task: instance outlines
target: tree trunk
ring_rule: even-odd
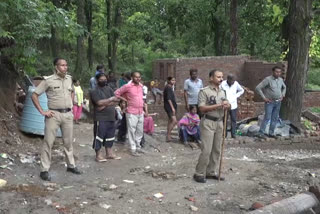
[[[308,67],[308,62],[309,50],[311,39],[310,23],[312,18],[312,0],[290,0],[289,17],[289,43],[288,64],[288,68],[285,82],[287,86],[287,91],[286,96],[284,100],[281,113],[284,119],[288,119],[289,120],[298,126],[300,126],[300,121],[303,102],[304,89],[305,85]]]
[[[233,55],[237,55],[238,51],[237,49],[238,41],[238,27],[237,12],[238,0],[231,0],[230,9],[230,29],[231,33],[230,48],[230,54]]]
[[[88,35],[88,47],[87,54],[89,69],[92,70],[93,66],[93,46],[92,29],[92,0],[86,0],[86,8],[85,6],[86,12],[87,25]]]
[[[107,33],[108,47],[107,51],[108,65],[109,71],[113,71],[112,56],[112,36],[111,31],[112,27],[111,20],[111,12],[112,0],[106,0],[107,19]]]
[[[84,42],[85,38],[84,33],[81,33],[77,38],[77,55],[75,69],[74,76],[77,78],[81,77],[83,73],[84,68],[83,70],[85,60],[86,58],[85,54],[86,52]],[[83,27],[85,29],[86,24],[85,9],[85,0],[78,0],[77,3],[77,23]]]
[[[57,37],[58,39],[58,34],[56,30],[56,28],[52,23],[51,26],[51,30],[50,45],[51,53],[53,58],[54,58],[58,57],[59,53],[59,43]],[[55,7],[60,8],[61,6],[60,2],[57,0],[51,0],[51,1]]]
[[[214,44],[215,54],[216,56],[220,56],[223,55],[223,50],[222,52],[223,46],[223,40],[222,36],[223,32],[222,33],[223,23],[216,17],[212,17],[213,28],[214,32]]]
[[[119,2],[115,5],[114,16],[114,22],[112,34],[112,53],[111,60],[112,64],[113,72],[116,72],[117,62],[117,53],[118,43],[119,35],[118,31],[121,23],[121,12],[119,4]]]
[[[57,36],[56,29],[52,24],[51,26],[51,30],[50,45],[52,57],[54,58],[58,57],[58,47]]]

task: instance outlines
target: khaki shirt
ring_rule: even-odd
[[[46,78],[38,85],[34,92],[35,93],[39,95],[40,95],[45,92],[46,92],[48,100],[48,108],[51,109],[63,109],[72,108],[73,104],[72,101],[72,97],[71,95],[73,91],[72,78],[70,75],[66,75],[64,79],[60,77],[55,73],[54,74]]]
[[[214,87],[210,85],[201,89],[200,90],[198,97],[198,106],[208,106],[222,103],[223,100],[226,100],[226,94],[224,90],[219,87],[219,89],[217,89]],[[209,112],[206,113],[206,115],[212,116],[218,118],[223,118],[224,114],[224,110],[221,108],[222,109],[213,110]]]

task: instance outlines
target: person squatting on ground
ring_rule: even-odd
[[[227,99],[229,102],[231,106],[231,108],[228,112],[228,115],[230,115],[231,125],[231,134],[232,138],[236,138],[236,130],[237,110],[237,98],[239,98],[244,92],[244,90],[238,82],[237,82],[232,74],[230,74],[227,76],[227,80],[224,80],[221,84],[222,89],[226,92]]]
[[[200,116],[200,113],[198,107],[198,95],[201,88],[203,88],[203,84],[202,80],[198,78],[198,70],[196,69],[190,69],[190,78],[186,79],[184,83],[184,92],[185,108],[188,112],[189,110],[190,105],[196,106],[197,108],[197,112]]]
[[[256,90],[258,94],[262,97],[265,103],[265,113],[264,118],[260,127],[259,133],[258,137],[265,138],[264,133],[268,122],[271,120],[270,125],[268,136],[273,138],[277,138],[274,132],[276,127],[277,122],[279,118],[279,114],[281,106],[281,102],[285,96],[286,90],[286,85],[281,77],[282,73],[282,69],[278,66],[272,67],[272,75],[267,77],[261,82],[257,85]]]
[[[81,116],[83,104],[83,91],[80,85],[80,81],[79,80],[75,80],[73,81],[74,87],[74,93],[73,106],[73,110],[74,120],[76,124],[79,124],[79,120]]]
[[[108,159],[116,159],[117,157],[113,155],[112,150],[113,143],[115,139],[115,106],[119,101],[120,99],[114,96],[113,90],[107,84],[107,78],[104,73],[100,73],[96,75],[97,83],[97,87],[93,90],[90,91],[91,100],[93,101],[94,109],[94,116],[93,114],[94,122],[94,137],[93,148],[96,153],[96,162],[104,162]],[[105,147],[106,154],[106,158],[104,158],[101,151],[101,147]]]
[[[76,166],[73,153],[73,115],[72,111],[74,91],[72,83],[72,76],[67,75],[68,67],[66,60],[61,58],[56,58],[53,62],[55,69],[54,74],[44,79],[35,90],[32,95],[32,100],[35,106],[41,115],[45,116],[45,121],[44,142],[41,153],[41,167],[40,178],[47,181],[52,180],[48,172],[51,164],[51,152],[56,136],[58,128],[60,128],[62,132],[62,137],[64,145],[64,152],[66,157],[67,167],[67,171],[76,174],[81,174],[81,173]],[[45,92],[48,100],[48,110],[44,112],[39,102],[39,96]]]
[[[144,110],[143,112],[144,107],[143,94],[142,84],[140,83],[141,77],[140,72],[135,71],[131,73],[131,79],[133,80],[115,91],[115,97],[124,97],[127,101],[127,107],[126,120],[127,124],[128,138],[131,149],[131,154],[134,156],[140,156],[139,152],[140,153],[145,153],[141,148],[140,142],[143,136],[143,130]]]
[[[154,103],[156,103],[157,97],[158,93],[160,97],[158,103],[159,104],[161,104],[161,100],[162,100],[163,93],[159,88],[160,83],[158,79],[156,77],[155,80],[151,81],[150,83],[151,91],[153,95],[154,99]]]
[[[223,73],[218,70],[212,70],[209,74],[209,86],[206,87],[200,90],[198,98],[199,108],[203,116],[200,123],[201,139],[201,153],[199,157],[194,176],[194,179],[196,182],[205,183],[207,179],[219,179],[216,173],[217,167],[219,164],[221,149],[221,145],[223,137],[223,125],[224,109],[229,109],[230,105],[226,98],[226,94],[224,90],[219,87],[223,80]],[[222,176],[219,180],[225,180]]]
[[[199,128],[200,120],[199,116],[197,113],[197,107],[194,105],[190,105],[189,110],[189,112],[185,113],[185,114],[180,120],[178,125],[179,127],[179,131],[180,139],[186,146],[188,143],[188,138],[192,138],[198,143],[200,143],[200,126]]]
[[[165,87],[163,96],[164,98],[164,108],[168,116],[167,132],[166,141],[168,142],[172,141],[171,133],[173,129],[177,124],[177,120],[176,116],[177,110],[177,105],[175,95],[173,89],[174,86],[176,81],[175,82],[175,78],[171,77],[168,77],[167,80],[167,84]]]

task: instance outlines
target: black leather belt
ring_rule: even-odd
[[[218,118],[213,116],[207,115],[204,116],[205,118],[206,119],[214,121],[221,121],[222,119],[223,118]]]
[[[71,111],[71,108],[68,108],[64,109],[51,109],[49,110],[57,111],[61,113],[66,113]]]

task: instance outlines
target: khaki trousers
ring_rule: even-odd
[[[63,141],[64,145],[64,152],[66,157],[66,161],[69,168],[75,168],[75,163],[73,153],[73,115],[71,111],[66,113],[61,113],[54,110],[55,115],[50,118],[45,118],[45,132],[44,143],[42,147],[41,156],[41,171],[48,171],[50,167],[51,163],[51,152],[56,136],[57,131],[59,127],[61,128]]]
[[[199,176],[214,175],[216,174],[216,169],[219,164],[221,149],[222,138],[223,132],[223,121],[214,121],[202,118],[200,123],[201,141],[201,153],[199,157],[197,167],[196,165],[196,170],[195,174]]]
[[[128,134],[128,139],[131,149],[132,152],[135,152],[137,148],[140,149],[141,147],[140,145],[142,137],[143,137],[143,130],[144,116],[143,114],[137,115],[126,113],[126,118]]]

